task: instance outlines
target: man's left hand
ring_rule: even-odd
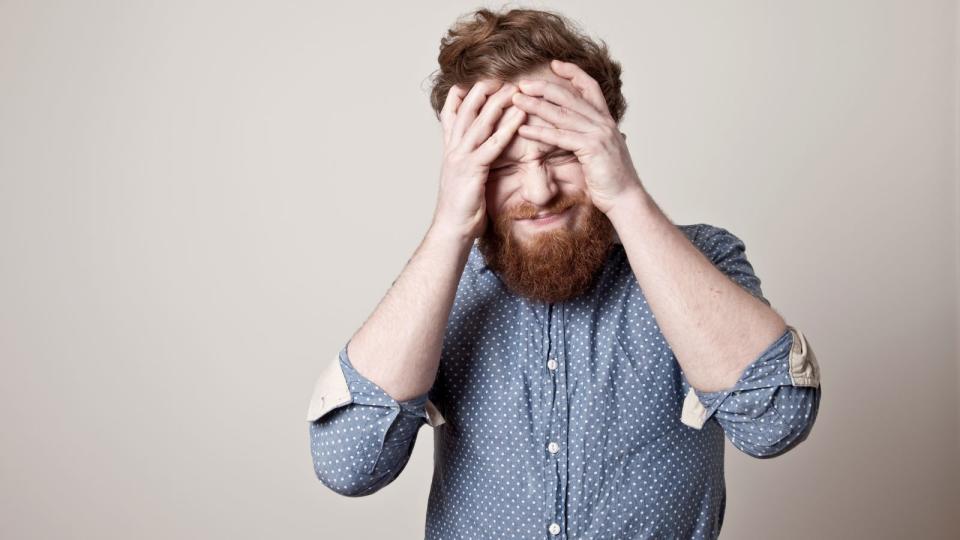
[[[526,138],[537,140],[574,152],[581,164],[590,198],[595,206],[606,214],[632,190],[644,190],[625,143],[625,135],[619,131],[617,123],[612,117],[598,83],[574,63],[552,60],[549,65],[555,74],[570,81],[577,93],[557,84],[542,80],[521,80],[518,85],[521,91],[513,96],[513,102],[518,108],[541,118],[556,127],[521,125],[517,133]]]

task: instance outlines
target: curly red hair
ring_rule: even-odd
[[[625,113],[627,104],[621,91],[621,65],[610,57],[607,45],[603,40],[596,42],[582,32],[576,23],[556,12],[528,9],[513,9],[503,12],[495,12],[484,8],[460,17],[441,40],[438,59],[439,67],[432,76],[431,105],[438,119],[449,90],[454,85],[469,88],[480,79],[510,80],[548,65],[550,60],[557,59],[576,64],[598,82],[612,117],[618,124]]]

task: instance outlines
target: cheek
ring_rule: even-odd
[[[585,178],[583,171],[582,166],[579,162],[573,162],[556,166],[554,169],[554,174],[556,178],[581,187],[586,187]]]

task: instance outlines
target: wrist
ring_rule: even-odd
[[[468,233],[442,224],[435,221],[430,225],[426,235],[427,239],[432,243],[438,243],[450,247],[469,249],[475,238]]]
[[[654,201],[639,184],[619,196],[613,206],[607,210],[606,214],[611,223],[616,224],[623,221],[628,216],[633,216],[646,215],[652,210],[655,205]]]

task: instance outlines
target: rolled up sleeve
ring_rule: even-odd
[[[702,392],[683,382],[686,393],[680,422],[698,430],[711,418],[718,422],[733,445],[747,454],[761,459],[781,455],[807,438],[816,419],[821,395],[819,365],[807,339],[798,329],[788,325],[786,331],[743,371],[737,383],[729,389],[715,392]]]
[[[386,486],[396,478],[407,464],[415,443],[418,430],[425,422],[435,428],[446,422],[426,393],[407,401],[396,401],[380,387],[354,369],[347,354],[346,344],[336,357],[326,365],[315,385],[308,412],[312,459],[316,476],[323,484],[339,494],[347,496],[361,496],[373,493]]]

